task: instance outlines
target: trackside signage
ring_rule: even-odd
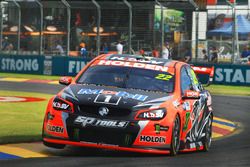
[[[221,64],[214,64],[215,68],[214,79],[213,83],[216,84],[231,85],[235,85],[250,86],[250,65],[239,65]],[[211,66],[213,65],[207,64],[196,64],[194,65],[205,66]],[[202,79],[204,79],[204,77],[200,77],[200,81]]]
[[[215,71],[215,82],[218,83],[222,82],[226,83],[235,84],[250,85],[250,69],[244,68],[227,68],[217,67]]]
[[[52,56],[49,59],[42,55],[40,56],[15,55],[14,55],[0,55],[0,72],[22,73],[33,74],[44,74],[51,75],[70,76],[74,76],[92,59],[85,59],[81,57],[56,56]],[[230,85],[235,85],[250,86],[250,65],[241,65],[219,64],[206,64],[198,63],[192,65],[197,66],[210,66],[208,67],[214,66],[215,70],[213,83],[217,84]],[[124,66],[149,69],[161,71],[168,71],[168,68],[164,68],[164,69],[156,64],[145,64],[141,62],[131,62],[127,63],[122,61],[116,60],[104,60],[99,62],[99,65],[107,65]],[[203,76],[199,76],[201,82],[207,79]]]
[[[42,74],[43,65],[44,57],[42,56],[17,56],[5,55],[1,55],[0,58],[0,71],[3,72],[8,72],[23,73],[38,74]]]
[[[52,75],[60,75],[75,76],[88,62],[92,59],[85,59],[81,57],[69,57],[53,56],[52,59]]]

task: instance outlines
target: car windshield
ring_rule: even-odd
[[[82,84],[90,84],[110,86],[120,87],[123,88],[138,89],[150,91],[173,92],[174,82],[174,75],[172,75],[166,72],[164,72],[153,70],[126,67],[110,66],[92,66],[87,69],[79,78],[77,82],[77,83]]]

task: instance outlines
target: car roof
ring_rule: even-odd
[[[163,66],[171,68],[175,68],[175,65],[180,61],[176,61],[167,59],[151,57],[144,56],[132,54],[103,54],[105,55],[101,55],[98,59],[105,60],[122,61],[129,62],[136,62],[140,63],[156,65]]]

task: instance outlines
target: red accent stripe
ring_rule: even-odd
[[[216,133],[218,133],[223,135],[227,135],[231,133],[232,133],[232,131],[225,129],[219,127],[213,126],[213,130],[212,131]]]
[[[79,142],[66,141],[64,140],[52,139],[44,138],[43,140],[47,142],[55,143],[60,144],[72,145],[77,146],[88,147],[97,148],[106,149],[122,151],[136,152],[141,153],[146,153],[163,154],[167,154],[170,152],[166,150],[160,150],[148,149],[134,148],[122,147],[110,145],[102,145],[93,143]]]
[[[189,148],[191,149],[186,149],[179,151],[182,152],[193,152],[199,150],[197,148]],[[204,146],[200,146],[199,149],[200,150],[203,150],[204,148]]]

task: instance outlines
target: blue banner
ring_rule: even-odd
[[[92,60],[87,58],[71,57],[62,57],[54,56],[56,57],[52,57],[52,75],[60,75],[71,76],[75,76],[87,63],[91,61]]]
[[[239,85],[250,86],[250,66],[248,65],[216,65],[214,78],[214,82],[215,84],[234,85]]]
[[[43,74],[48,75],[71,76],[75,76],[87,63],[91,61],[91,59],[79,57],[45,56],[41,56],[9,55],[0,55],[0,72],[24,73],[29,74]],[[250,86],[250,65],[242,65],[220,64],[209,64],[197,63],[193,65],[202,66],[214,66],[215,70],[213,84],[234,85],[239,85]],[[205,84],[207,77],[199,75],[199,79]]]
[[[209,67],[213,66],[215,67],[215,71],[213,80],[213,84],[233,85],[239,85],[246,86],[250,86],[250,65],[242,65],[224,64],[206,64],[198,63],[193,65],[202,66],[209,66]],[[205,76],[199,75],[200,80],[206,80],[207,78]]]
[[[3,72],[23,73],[30,74],[43,74],[43,70],[44,56],[25,56],[7,55],[1,55],[0,58],[0,71]]]

